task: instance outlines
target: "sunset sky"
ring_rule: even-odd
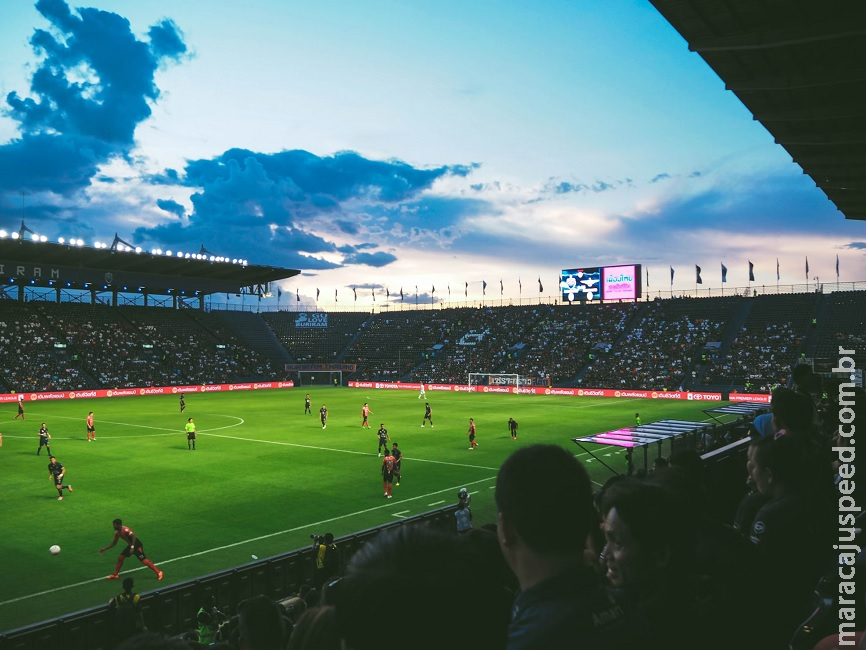
[[[488,298],[538,297],[538,277],[552,296],[559,269],[637,262],[649,270],[648,294],[670,293],[670,267],[675,270],[673,291],[695,289],[695,265],[701,265],[704,288],[721,288],[721,263],[728,267],[728,288],[747,286],[749,261],[753,262],[756,284],[776,285],[776,259],[783,284],[805,283],[806,256],[812,282],[835,283],[837,255],[841,282],[866,280],[866,223],[846,219],[649,3],[637,0],[512,2],[488,0],[338,1],[96,0],[80,7],[57,0],[17,0],[4,4],[0,24],[0,228],[18,231],[21,221],[55,242],[60,236],[110,242],[115,234],[138,246],[197,252],[202,245],[217,255],[301,270],[302,275],[282,283],[283,303],[300,295],[302,304],[332,307],[335,290],[348,308],[357,289],[358,306],[397,292],[440,300],[480,299],[486,281]]]

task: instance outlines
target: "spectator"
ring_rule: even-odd
[[[468,537],[458,537],[420,526],[404,526],[394,530],[383,532],[358,550],[333,595],[338,629],[346,647],[355,650],[379,650],[386,645],[402,645],[396,640],[394,624],[398,625],[402,635],[413,634],[409,646],[418,650],[447,648],[451,650],[500,649],[505,647],[510,594],[499,578],[500,565],[480,550],[486,547],[468,542]]]
[[[555,445],[534,445],[515,452],[503,463],[497,478],[495,496],[498,511],[498,537],[503,554],[521,586],[514,603],[508,633],[508,649],[601,647],[610,648],[622,647],[627,639],[627,628],[622,608],[606,591],[591,569],[584,564],[584,546],[591,529],[598,525],[588,475],[572,454]],[[557,495],[556,499],[541,498],[526,486],[537,485],[542,478],[549,493]]]
[[[241,602],[238,606],[238,640],[240,650],[283,650],[290,631],[286,628],[289,623],[284,617],[280,607],[272,600],[264,596],[256,596]]]
[[[109,607],[113,616],[114,639],[119,640],[126,639],[146,630],[140,605],[140,595],[134,592],[134,578],[128,577],[123,580],[122,586],[123,591],[109,601]]]

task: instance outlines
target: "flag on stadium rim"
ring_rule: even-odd
[[[835,266],[837,281],[839,277],[839,266],[840,262],[839,261],[839,257],[837,253],[836,258],[836,268]]]
[[[404,300],[404,296],[402,287],[401,286],[400,293],[400,298],[402,302]]]
[[[468,297],[468,282],[465,282],[465,296]]]
[[[539,289],[539,293],[542,293],[543,291],[543,286],[539,275],[538,281]]]
[[[752,262],[748,260],[749,270],[749,282],[751,282],[755,281],[754,270],[754,266]]]
[[[338,300],[337,299],[338,289],[335,289],[335,304]]]
[[[299,290],[300,289],[296,288],[296,301],[299,302],[300,302]]]
[[[672,266],[670,268],[670,282],[672,288],[674,277],[675,272]]]
[[[502,279],[500,279],[500,295],[502,296],[504,293],[504,287]],[[838,268],[838,255],[837,257],[837,270]],[[838,270],[837,272],[837,277],[838,275]]]
[[[777,281],[781,280],[780,279],[780,270],[779,259],[777,258],[776,270],[777,274]]]
[[[808,281],[809,277],[809,267],[808,258],[806,255],[805,262],[805,268],[806,278]]]
[[[277,293],[278,301],[281,296],[282,294],[281,288],[279,286],[277,289]]]
[[[722,262],[721,267],[721,279],[722,283],[726,283],[727,281],[727,267]]]
[[[701,271],[701,270],[700,266],[696,265],[695,264],[696,274],[696,284],[702,284]]]
[[[375,288],[373,288],[371,289],[372,295],[372,301],[375,302]]]
[[[355,303],[357,300],[357,292],[355,287],[352,287]]]
[[[435,285],[432,286],[431,295],[434,294],[435,294]]]
[[[316,301],[318,302],[320,294],[320,291],[318,287],[316,290]]]
[[[447,288],[449,299],[451,295],[450,284],[450,282],[447,286]]]
[[[520,277],[518,281],[519,283],[519,292],[522,296],[522,281]]]
[[[486,295],[486,287],[487,285],[486,281],[482,281],[482,291],[483,295]]]
[[[650,286],[649,277],[649,270],[647,265],[646,270],[646,286],[648,287]]]

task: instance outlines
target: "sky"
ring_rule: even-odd
[[[63,237],[110,243],[114,236],[141,248],[196,252],[202,247],[217,255],[303,271],[270,297],[288,308],[380,307],[403,291],[406,301],[519,300],[554,295],[560,269],[635,263],[644,265],[644,290],[649,296],[695,290],[697,264],[705,289],[747,287],[749,261],[758,287],[779,284],[805,284],[807,257],[810,282],[835,283],[837,255],[841,283],[866,279],[866,223],[846,218],[646,0],[432,1],[350,0],[184,0],[95,0],[78,6],[61,0],[12,0],[0,12],[0,229],[17,232],[21,222],[53,242]]]

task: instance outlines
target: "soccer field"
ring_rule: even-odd
[[[560,444],[583,459],[595,483],[602,484],[611,473],[571,442],[571,438],[632,425],[637,410],[645,423],[666,418],[705,421],[707,404],[686,401],[449,393],[428,394],[435,427],[421,428],[425,402],[412,391],[318,388],[311,390],[313,415],[303,415],[304,389],[187,395],[187,410],[181,416],[176,395],[28,403],[25,421],[13,420],[17,409],[13,403],[0,408],[2,528],[0,539],[0,630],[6,630],[103,603],[120,591],[119,581],[108,580],[122,543],[100,556],[96,551],[113,540],[112,520],[119,517],[142,539],[147,556],[166,574],[162,583],[133,556],[125,561],[121,575],[133,575],[140,593],[309,545],[311,535],[330,531],[339,536],[428,511],[454,501],[461,485],[471,489],[476,524],[495,521],[492,491],[499,464],[517,447],[540,442]],[[376,431],[382,422],[404,452],[403,479],[390,500],[383,499]],[[60,502],[48,473],[46,450],[37,458],[38,428],[44,420],[52,434],[51,451],[68,470],[64,481],[75,489]],[[620,449],[597,447],[606,463],[622,472],[625,462]],[[198,427],[197,451],[189,451],[183,427],[190,416]],[[91,409],[95,413],[97,442],[86,442],[84,419]],[[477,423],[479,448],[469,452],[467,434],[469,417]],[[513,442],[506,426],[509,416],[519,421],[519,439]],[[371,405],[370,429],[360,429],[363,402]],[[328,428],[322,429],[317,413],[324,402],[329,410]],[[56,543],[63,551],[54,557],[47,550]],[[544,492],[543,482],[525,488]]]

